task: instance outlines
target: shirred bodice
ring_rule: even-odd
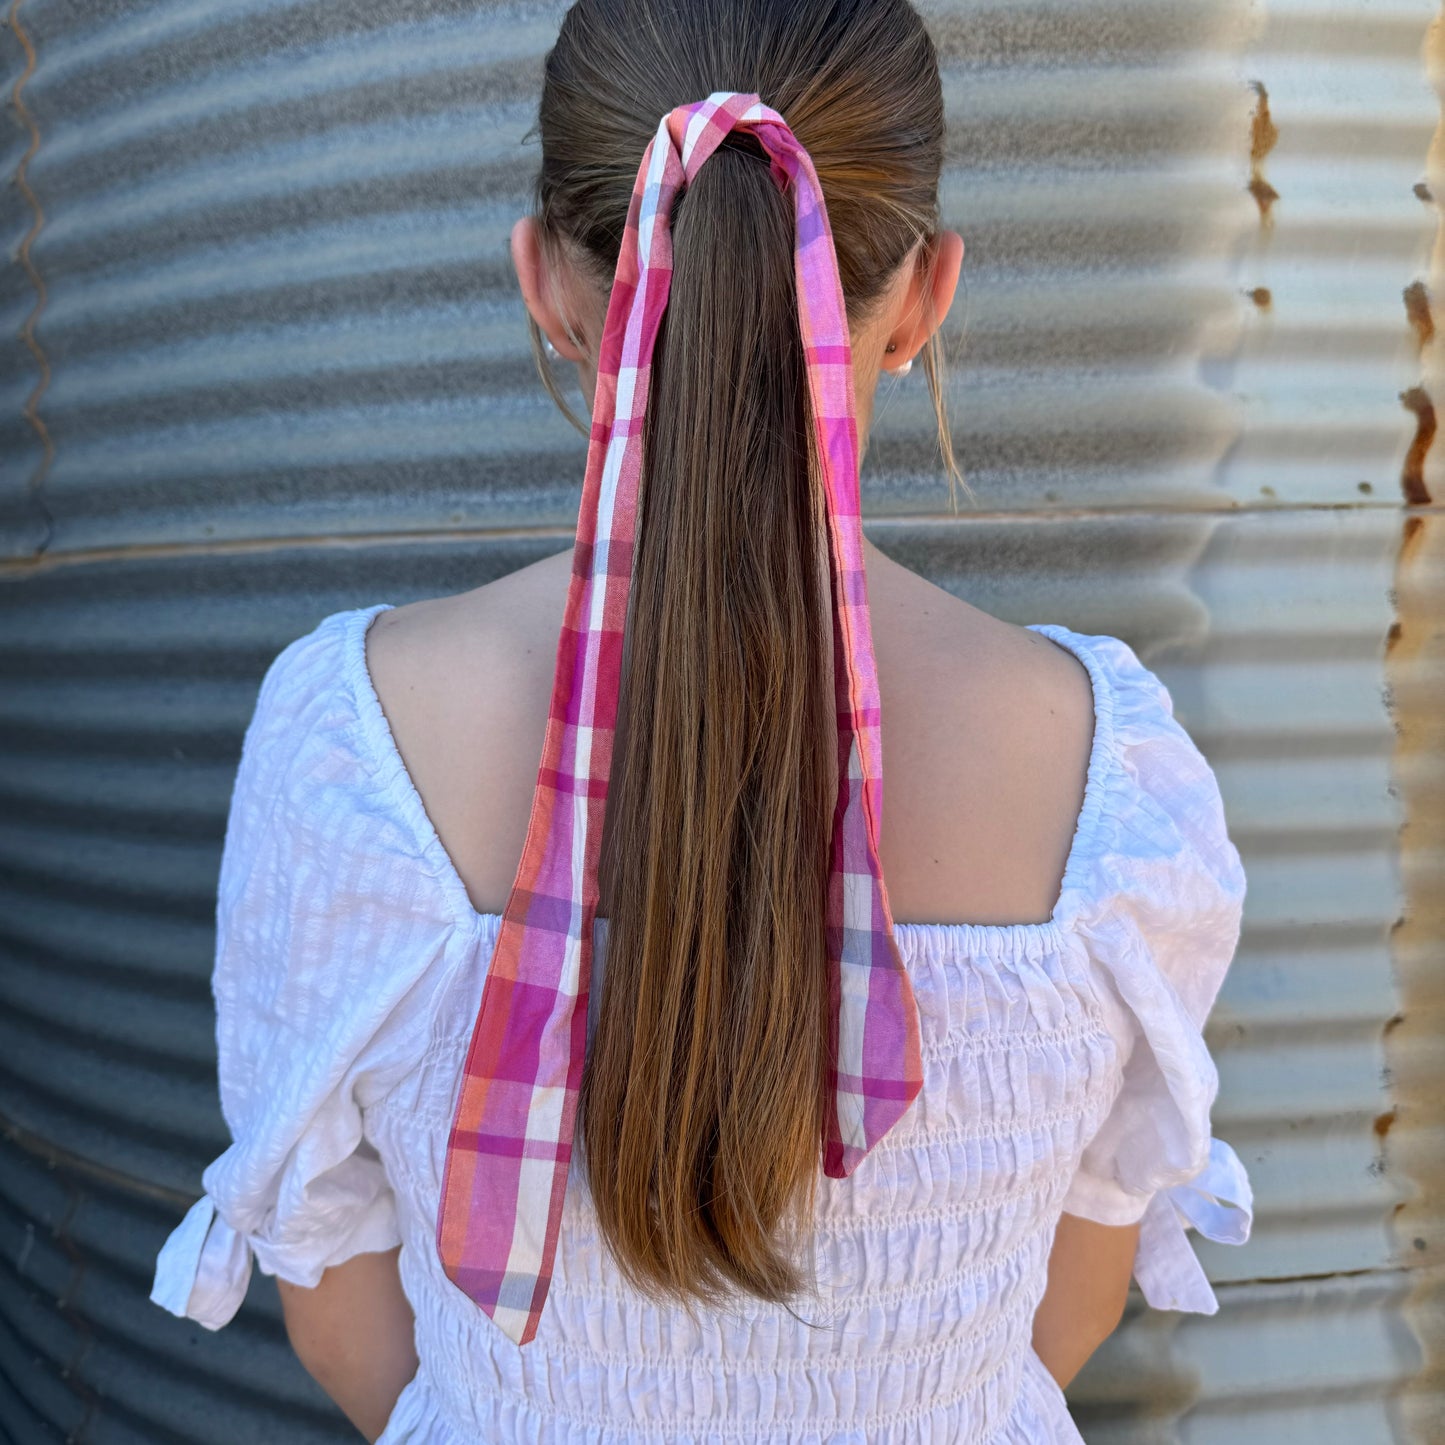
[[[647,1441],[1078,1442],[1060,1392],[1029,1345],[1060,1211],[1115,1225],[1144,1220],[1135,1275],[1152,1305],[1211,1312],[1215,1300],[1184,1235],[1186,1223],[1234,1243],[1249,1231],[1249,1184],[1234,1153],[1209,1134],[1216,1080],[1201,1028],[1236,945],[1245,883],[1210,768],[1173,717],[1167,692],[1119,640],[1039,627],[1090,670],[1096,720],[1086,793],[1055,912],[1046,923],[1005,926],[898,924],[895,933],[919,1006],[925,1085],[910,1112],[846,1180],[820,1179],[813,1253],[816,1292],[786,1308],[748,1299],[717,1315],[649,1301],[626,1285],[600,1239],[580,1168],[570,1175],[554,1277],[535,1341],[518,1349],[442,1272],[433,1239],[447,1133],[499,916],[475,912],[406,772],[365,669],[365,630],[382,605],[334,614],[281,653],[266,676],[237,775],[222,869],[215,978],[222,1105],[235,1143],[204,1171],[205,1191],[160,1254],[153,1299],[217,1329],[240,1307],[254,1257],[265,1271],[307,1286],[352,1254],[401,1245],[401,1280],[415,1312],[419,1373],[403,1392],[379,1445],[470,1445],[479,1439],[602,1445]],[[606,924],[600,922],[593,969],[605,968]]]

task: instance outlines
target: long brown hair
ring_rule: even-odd
[[[576,1131],[601,1231],[626,1278],[645,1293],[717,1305],[738,1291],[783,1303],[803,1285],[794,1247],[815,1206],[830,1048],[824,921],[837,772],[827,558],[794,284],[792,197],[777,190],[757,140],[735,132],[700,170],[674,209],[672,290],[653,358],[623,690],[603,847],[602,909],[609,922],[599,1015],[583,1078]],[[945,120],[935,49],[907,0],[579,0],[567,14],[545,67],[536,207],[544,244],[608,288],[641,155],[665,112],[722,88],[756,93],[782,114],[811,156],[824,189],[850,322],[856,329],[916,242],[934,241]],[[950,478],[956,475],[942,393],[942,351],[936,333],[922,357]],[[552,395],[566,411],[533,323],[533,347]]]

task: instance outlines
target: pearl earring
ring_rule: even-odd
[[[544,338],[544,344],[545,352],[549,360],[556,360],[560,354],[555,346],[549,338]]]
[[[900,366],[893,369],[893,374],[897,376],[907,376],[911,371],[914,359],[910,358]],[[897,350],[896,343],[889,343],[886,348],[886,353],[891,354]]]

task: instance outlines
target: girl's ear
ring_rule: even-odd
[[[956,231],[947,230],[940,232],[935,242],[930,274],[924,258],[920,256],[899,309],[897,323],[886,338],[893,349],[889,354],[895,367],[913,358],[942,323],[952,304],[959,280],[964,249],[963,239]]]
[[[951,307],[958,285],[964,253],[964,241],[957,231],[945,230],[940,235],[932,279],[932,322],[927,332],[919,341],[920,347],[946,317]]]
[[[587,357],[574,341],[553,300],[559,288],[541,241],[540,231],[535,217],[527,216],[516,221],[511,233],[511,252],[524,302],[530,314],[561,357],[572,362],[585,362]]]

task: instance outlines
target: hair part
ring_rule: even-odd
[[[794,199],[776,187],[757,138],[735,131],[700,169],[674,206],[672,290],[656,341],[647,413],[625,665],[602,854],[602,903],[609,925],[598,1018],[583,1078],[576,1131],[601,1232],[626,1279],[651,1295],[718,1305],[738,1292],[784,1304],[803,1287],[802,1252],[815,1202],[834,1038],[824,935],[838,777],[829,556],[793,270]],[[542,244],[610,287],[640,160],[663,114],[721,88],[755,93],[783,115],[812,158],[825,195],[850,325],[863,323],[915,244],[935,255],[944,118],[936,50],[908,0],[577,0],[547,58],[539,121],[543,155],[535,196]],[[958,477],[943,397],[943,349],[936,327],[923,356],[950,482]],[[532,347],[548,391],[580,429],[557,385],[532,322]]]

